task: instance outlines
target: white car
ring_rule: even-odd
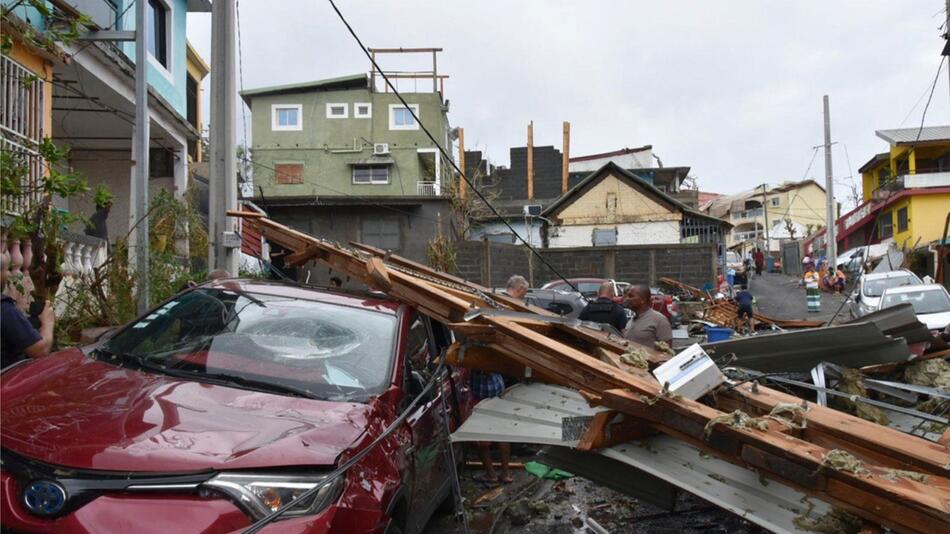
[[[907,303],[912,305],[919,321],[925,324],[931,330],[942,331],[950,322],[950,293],[940,284],[924,284],[922,285],[894,287],[885,290],[881,298],[881,309]]]
[[[906,270],[898,270],[879,273],[870,273],[862,275],[852,297],[852,315],[856,318],[869,314],[880,309],[880,299],[886,289],[904,286],[921,285],[922,281],[913,272]]]

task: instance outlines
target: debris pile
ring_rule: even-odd
[[[548,312],[445,273],[368,246],[356,244],[345,247],[303,234],[255,214],[238,214],[276,246],[286,249],[285,265],[293,268],[314,260],[408,304],[446,325],[459,339],[449,352],[476,342],[458,362],[520,378],[528,377],[575,390],[592,406],[608,411],[596,415],[580,442],[610,447],[657,432],[778,482],[797,488],[819,499],[844,507],[869,523],[900,531],[927,531],[950,522],[950,483],[945,466],[950,465],[950,452],[947,447],[816,404],[807,404],[808,432],[791,432],[786,424],[770,424],[770,416],[786,418],[794,413],[783,405],[803,403],[800,398],[761,385],[738,383],[695,400],[665,393],[663,388],[647,370],[622,362],[630,344],[597,330],[561,321]],[[650,347],[634,361],[652,368],[670,357]],[[900,485],[891,480],[897,467],[928,476],[926,484],[902,476]],[[621,425],[608,424],[614,415],[623,417]]]

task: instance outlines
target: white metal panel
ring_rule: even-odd
[[[645,222],[597,225],[565,225],[548,230],[548,240],[550,248],[579,247],[592,246],[592,238],[594,229],[600,229],[617,228],[617,245],[660,244],[677,244],[681,242],[679,221],[658,221],[656,222]]]
[[[597,452],[666,481],[689,493],[740,516],[764,528],[781,533],[803,532],[795,527],[794,520],[807,509],[809,500],[814,504],[813,515],[830,512],[830,506],[816,499],[806,500],[807,495],[773,480],[766,480],[753,471],[704,454],[698,449],[668,436],[661,435],[604,449]],[[454,442],[483,441],[527,443],[560,446],[576,446],[577,441],[562,441],[561,422],[566,417],[592,416],[604,408],[591,408],[575,390],[543,384],[519,384],[507,390],[501,397],[482,401],[475,408],[474,412],[451,437]]]

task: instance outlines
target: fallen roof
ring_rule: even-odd
[[[770,481],[765,484],[756,472],[704,454],[698,449],[668,436],[661,435],[603,449],[596,452],[630,467],[637,476],[628,480],[630,486],[647,482],[646,489],[667,491],[660,481],[670,484],[774,532],[804,532],[795,526],[795,519],[805,512],[813,502],[816,508],[811,512],[821,514],[831,509],[823,502],[809,500],[807,495],[781,483]],[[571,435],[564,439],[564,419],[590,418],[603,409],[589,407],[582,395],[570,389],[536,383],[515,385],[498,398],[486,399],[475,406],[473,414],[452,434],[452,442],[486,441],[538,444],[573,447],[578,443]],[[637,489],[621,490],[642,493]]]
[[[874,323],[884,335],[904,338],[908,344],[911,344],[933,340],[933,336],[927,326],[918,320],[912,305],[908,303],[882,309],[847,322],[843,324],[853,324],[867,322]]]
[[[765,372],[808,372],[821,362],[826,361],[853,368],[908,360],[910,352],[904,339],[885,336],[875,324],[867,322],[853,324],[816,328],[773,334],[764,334],[701,345],[711,356],[721,358],[734,355],[736,359],[733,365]]]
[[[628,154],[647,151],[652,149],[652,145],[645,145],[637,148],[625,148],[618,150],[607,152],[580,156],[570,157],[568,162],[577,162],[593,160],[609,157],[626,155]]]

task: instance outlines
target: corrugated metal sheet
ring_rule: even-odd
[[[876,135],[891,144],[906,144],[915,142],[950,141],[950,126],[933,126],[921,128],[909,128],[880,130],[876,131]]]
[[[813,503],[815,514],[827,513],[831,508],[824,502],[806,499],[806,495],[776,481],[765,481],[755,472],[703,454],[697,449],[668,436],[661,435],[601,450],[596,453],[618,461],[644,474],[629,481],[633,484],[655,477],[772,531],[782,533],[803,532],[795,527],[794,520]],[[577,440],[562,441],[562,422],[565,418],[592,416],[603,409],[590,407],[575,390],[542,384],[520,384],[508,390],[500,397],[483,401],[476,406],[474,412],[452,436],[454,442],[485,441],[541,444],[574,447]]]
[[[777,334],[766,334],[701,345],[715,360],[735,356],[734,366],[743,367],[763,372],[796,372],[807,373],[820,362],[826,361],[853,368],[908,360],[910,352],[904,339],[885,336],[875,324],[867,322],[802,330]]]

